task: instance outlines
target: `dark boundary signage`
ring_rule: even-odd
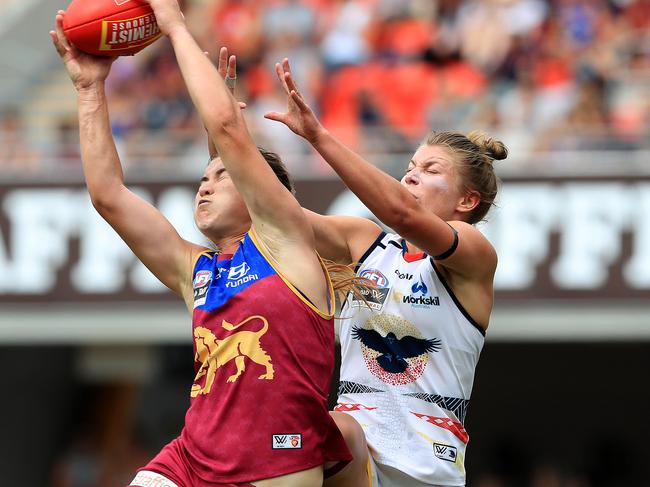
[[[504,181],[498,205],[490,214],[488,223],[480,227],[495,246],[499,255],[499,268],[495,283],[496,298],[502,305],[539,300],[554,302],[584,300],[594,303],[604,300],[626,301],[650,299],[650,177],[592,177],[588,178],[511,178]],[[21,183],[13,185],[0,185],[0,303],[95,302],[159,302],[179,299],[154,279],[92,208],[84,186],[80,184]],[[195,183],[138,182],[129,185],[143,197],[156,205],[170,220],[184,238],[199,242],[204,241],[193,225],[192,210]],[[303,206],[322,213],[368,215],[367,209],[337,180],[297,181],[297,195]]]

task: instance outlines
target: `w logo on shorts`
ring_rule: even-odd
[[[302,448],[302,438],[301,434],[273,434],[272,437],[272,449],[298,449]]]

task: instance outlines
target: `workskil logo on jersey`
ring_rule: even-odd
[[[250,267],[248,263],[244,262],[241,264],[236,266],[232,266],[229,271],[228,276],[228,282],[226,282],[226,287],[230,288],[234,288],[251,281],[259,279],[258,274],[254,273],[248,274]]]
[[[302,439],[301,434],[272,434],[272,449],[302,449]]]
[[[376,287],[360,287],[360,293],[366,301],[369,307],[376,310],[380,310],[383,306],[390,290],[389,286],[390,284],[386,276],[376,269],[366,269],[359,274],[359,277],[366,279],[374,283]],[[365,304],[362,298],[355,295],[352,298],[352,303],[360,306]]]
[[[196,273],[193,284],[194,308],[205,304],[207,294],[210,284],[212,280],[212,272],[205,270],[201,270]]]
[[[422,277],[420,275],[420,279],[411,286],[411,294],[405,295],[402,298],[402,302],[406,304],[410,304],[414,307],[424,308],[432,306],[440,306],[439,296],[430,296],[428,289]]]

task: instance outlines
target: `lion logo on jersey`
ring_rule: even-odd
[[[245,369],[245,362],[246,358],[266,368],[266,372],[257,378],[261,379],[272,380],[274,376],[274,371],[271,358],[261,346],[260,339],[268,330],[268,321],[262,316],[254,315],[235,325],[223,320],[222,327],[229,331],[235,330],[250,321],[256,319],[262,320],[263,326],[259,331],[241,331],[233,334],[221,340],[216,338],[210,330],[204,327],[195,327],[194,334],[196,349],[195,360],[202,364],[196,376],[191,389],[191,398],[203,394],[207,394],[211,391],[218,368],[223,366],[233,359],[237,369],[235,374],[231,375],[227,380],[228,383],[237,381]],[[205,376],[204,386],[197,382]]]

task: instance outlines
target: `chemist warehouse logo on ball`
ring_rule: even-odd
[[[146,14],[127,19],[115,20],[106,20],[102,21],[102,27],[100,47],[100,51],[118,51],[122,49],[126,49],[149,44],[161,36],[161,33],[153,13],[146,13]],[[118,6],[131,0],[123,0],[119,3],[120,0],[115,0]]]
[[[428,289],[421,276],[420,279],[411,286],[411,294],[402,296],[402,302],[417,308],[427,308],[431,306],[440,306],[439,296],[430,296]]]

